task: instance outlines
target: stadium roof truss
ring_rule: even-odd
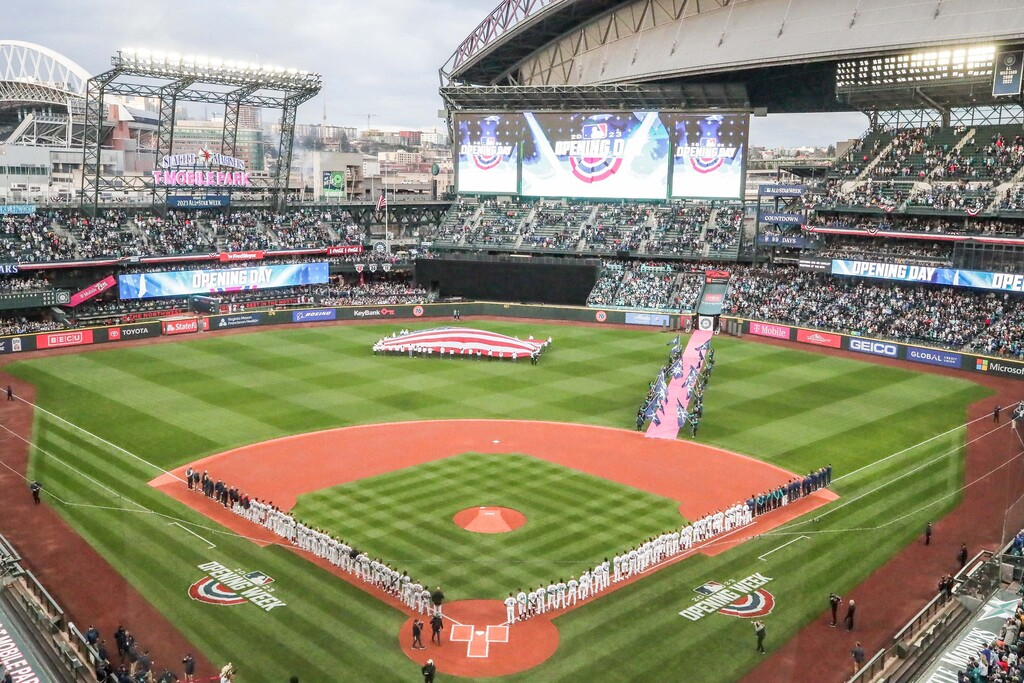
[[[695,106],[749,107],[773,112],[804,111],[936,109],[944,119],[954,107],[1008,107],[1009,102],[991,97],[992,60],[995,49],[1024,44],[1024,13],[1018,0],[822,0],[503,0],[457,48],[440,70],[442,94],[450,105],[476,104],[481,97],[468,91],[468,87],[561,88],[631,84],[705,86],[705,97],[690,97]],[[730,93],[725,102],[715,102],[710,86]]]
[[[173,149],[176,110],[179,102],[197,102],[225,106],[220,153],[230,157],[235,154],[240,107],[245,106],[282,110],[281,131],[277,165],[266,184],[276,205],[283,206],[287,197],[297,107],[320,92],[322,80],[319,74],[285,68],[126,49],[117,53],[111,60],[113,68],[88,80],[86,91],[82,209],[93,214],[98,209],[101,192],[113,189],[126,189],[126,178],[103,175],[100,157],[105,135],[105,96],[113,95],[149,98],[159,101],[159,119],[157,129],[155,159],[171,154]],[[131,179],[129,189],[151,192],[155,209],[162,211],[166,205],[167,188],[156,185],[150,178]]]
[[[42,46],[27,42],[6,40],[0,42],[0,109],[27,107],[39,110],[29,112],[5,142],[9,144],[42,144],[56,146],[70,146],[73,142],[75,117],[84,111],[84,98],[89,75],[81,66],[61,54]]]

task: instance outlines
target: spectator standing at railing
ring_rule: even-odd
[[[959,563],[960,569],[963,569],[966,565],[968,557],[968,551],[966,543],[962,543],[959,551],[957,557]]]

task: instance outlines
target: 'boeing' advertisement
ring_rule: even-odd
[[[119,295],[121,300],[181,296],[198,294],[288,287],[327,283],[329,278],[329,264],[322,262],[227,269],[136,273],[118,276]]]
[[[522,124],[522,115],[516,112],[490,115],[470,114],[456,114],[455,122],[458,148],[456,158],[456,185],[458,193],[477,194],[514,194],[518,192],[518,150]]]
[[[666,197],[668,178],[669,138],[658,112],[621,112],[617,113],[578,113],[524,114],[526,125],[522,163],[522,183],[521,194],[525,196],[642,199],[662,199]]]

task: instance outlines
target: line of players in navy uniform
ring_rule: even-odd
[[[832,466],[830,464],[818,470],[809,473],[801,479],[796,477],[786,484],[774,489],[758,494],[752,494],[746,501],[747,507],[753,510],[755,515],[762,514],[793,502],[831,484],[832,472]]]

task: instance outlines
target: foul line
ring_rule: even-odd
[[[842,509],[851,504],[856,502],[924,469],[954,453],[962,449],[966,451],[967,447],[975,442],[983,439],[1006,425],[1001,425],[961,445],[956,446],[944,452],[897,477],[890,479],[867,491],[852,498],[844,499],[841,504],[831,507],[811,520],[805,520],[794,524],[788,528],[791,528],[805,524],[812,524],[829,515]]]
[[[988,416],[982,416],[963,424],[957,426],[923,441],[905,448],[890,455],[870,463],[836,478],[832,481],[837,482],[892,459],[917,448],[954,432],[962,428],[966,428],[978,421],[986,418]]]
[[[119,446],[79,426],[32,402],[18,396],[16,396],[17,399],[31,406],[35,409],[86,434],[95,439],[129,456],[150,467],[183,483],[183,479],[151,462],[142,458]]]
[[[759,560],[764,561],[767,556],[777,551],[802,539],[809,539],[809,537],[805,535],[801,535],[794,539],[787,542],[764,554],[758,557]]]
[[[208,548],[214,548],[217,546],[215,544],[187,528],[179,522],[170,522],[167,526],[177,526],[186,532],[198,538],[204,542],[208,544]]]

